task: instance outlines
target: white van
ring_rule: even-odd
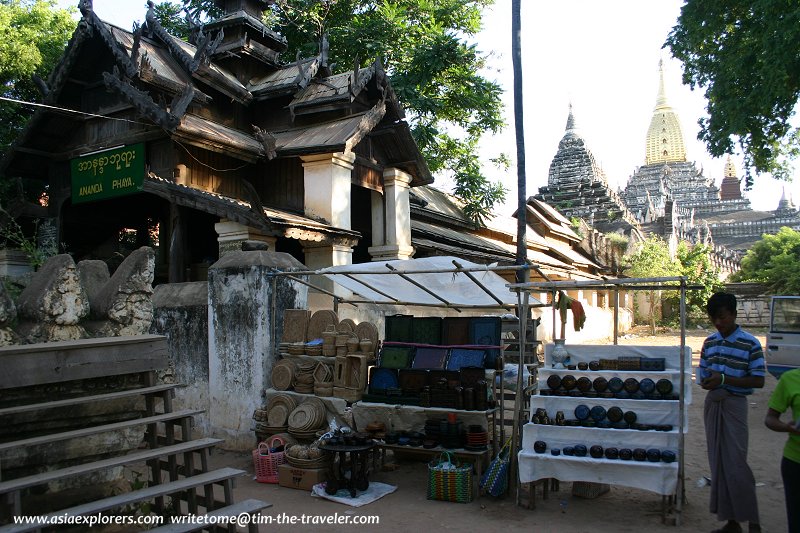
[[[767,338],[766,360],[768,371],[776,377],[780,377],[783,372],[800,367],[800,296],[774,296],[771,301],[770,316],[770,326]]]

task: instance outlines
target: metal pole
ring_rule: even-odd
[[[512,436],[510,448],[509,479],[515,480],[516,490],[515,496],[517,505],[519,505],[520,497],[520,485],[518,473],[517,454],[518,449],[519,429],[521,418],[522,399],[523,389],[522,383],[523,373],[523,361],[525,353],[525,337],[521,336],[519,340],[519,351],[518,368],[513,419]],[[521,326],[520,330],[524,331],[526,324],[523,322],[528,315],[529,309],[528,305],[529,301],[529,293],[525,291],[521,294],[522,298],[519,318]]]
[[[616,345],[618,344],[619,317],[619,289],[615,287],[614,292],[614,329],[613,333],[614,337],[613,344]]]
[[[462,272],[472,281],[486,293],[496,301],[497,303],[502,305],[503,303],[497,296],[486,288],[472,273],[468,272]],[[457,261],[453,260],[452,262],[455,266],[459,268],[463,268]]]
[[[684,388],[686,384],[685,372],[686,368],[684,353],[686,345],[686,282],[682,279],[680,293],[680,321],[681,325],[680,360],[680,377],[679,406],[680,414],[679,419],[680,423],[679,432],[679,465],[676,510],[676,526],[681,526],[682,511],[682,507],[685,497],[685,431],[684,431],[686,415],[685,401],[686,401]]]

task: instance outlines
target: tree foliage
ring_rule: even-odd
[[[774,235],[765,234],[746,254],[742,261],[741,270],[733,275],[731,281],[758,282],[765,284],[774,295],[795,295],[800,294],[800,232],[784,226]]]
[[[689,290],[686,294],[686,303],[688,319],[693,322],[705,321],[707,316],[705,306],[709,296],[723,289],[723,284],[719,278],[719,271],[713,265],[710,258],[710,250],[708,246],[697,245],[693,246],[682,240],[676,249],[676,259],[678,263],[679,271],[678,275],[686,277],[688,284],[701,287],[699,289]],[[671,299],[674,305],[679,305],[679,296],[677,292]]]
[[[669,248],[666,242],[658,236],[651,235],[637,247],[637,249],[624,259],[624,273],[628,276],[638,278],[671,277],[679,274],[679,264],[671,257]],[[652,289],[649,293],[649,320],[651,333],[655,335],[655,328],[656,310],[662,299],[662,295]]]
[[[41,95],[32,79],[34,73],[45,80],[58,61],[77,23],[71,17],[72,10],[56,9],[55,0],[0,0],[0,96],[23,101],[41,101]],[[31,108],[15,103],[0,100],[0,148],[0,152],[5,151],[33,113]]]
[[[692,88],[701,87],[706,91],[708,118],[700,119],[699,139],[705,142],[711,154],[718,157],[732,152],[737,142],[744,155],[748,189],[752,184],[751,168],[758,172],[770,172],[778,179],[790,179],[791,165],[789,161],[800,153],[800,132],[789,124],[800,95],[800,3],[772,0],[711,2],[700,0],[687,0],[665,44],[671,49],[672,55],[683,62],[683,81]]]
[[[481,28],[481,11],[494,0],[277,0],[273,7],[272,16],[278,30],[287,38],[289,48],[284,57],[293,58],[298,51],[305,57],[317,54],[322,35],[327,34],[330,44],[330,61],[336,63],[335,71],[342,72],[353,68],[356,61],[363,67],[378,57],[383,62],[393,87],[408,115],[413,135],[425,158],[431,171],[452,179],[455,183],[454,194],[464,202],[466,214],[479,223],[490,213],[492,206],[506,198],[501,184],[488,178],[477,156],[477,144],[481,134],[498,132],[504,126],[500,86],[481,75],[480,71],[487,65],[487,56],[469,42]],[[199,14],[207,13],[213,3],[208,0],[186,0],[185,4]],[[168,13],[166,3],[158,4]],[[170,16],[173,26],[177,18]]]

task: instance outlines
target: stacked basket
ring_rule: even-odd
[[[324,403],[316,397],[310,397],[297,407],[290,413],[287,421],[289,433],[295,437],[302,440],[312,440],[316,439],[317,431],[325,425],[327,410]]]

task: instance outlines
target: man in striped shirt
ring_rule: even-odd
[[[704,406],[704,419],[711,476],[711,488],[710,511],[716,514],[719,520],[727,520],[726,524],[714,533],[738,533],[742,531],[740,522],[749,522],[749,532],[761,532],[755,488],[755,480],[747,461],[748,434],[747,415],[747,396],[764,385],[765,363],[760,341],[736,324],[736,299],[734,295],[720,292],[713,295],[707,303],[706,309],[710,319],[718,331],[706,339],[701,351],[699,376],[702,388],[708,391]]]

